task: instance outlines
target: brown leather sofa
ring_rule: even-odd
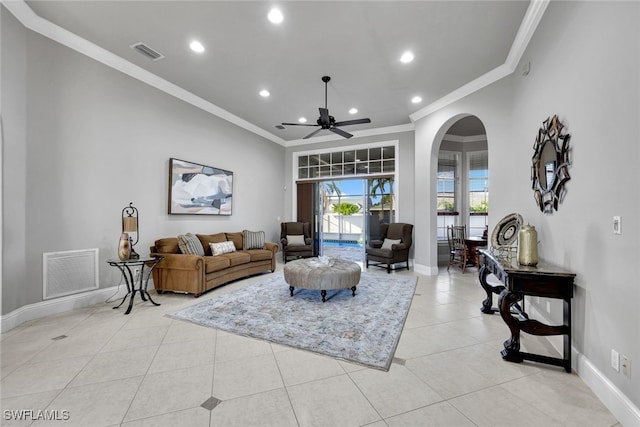
[[[204,292],[234,280],[266,272],[274,272],[276,268],[276,254],[278,250],[278,244],[270,242],[265,242],[264,249],[255,249],[243,250],[243,242],[244,238],[242,231],[232,233],[220,233],[209,235],[196,234],[202,245],[206,256],[184,254],[180,252],[177,237],[173,237],[158,239],[150,249],[150,256],[162,256],[163,260],[152,270],[154,286],[158,293],[166,291],[182,292],[192,294],[197,298]],[[213,256],[209,244],[218,242],[232,241],[237,251],[229,253]]]

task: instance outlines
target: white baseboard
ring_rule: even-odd
[[[623,426],[640,426],[640,409],[636,406],[600,371],[585,356],[580,353],[572,346],[571,350],[572,368]],[[534,304],[528,304],[526,310],[530,317],[548,324],[554,324],[548,318],[546,314],[536,308]],[[563,354],[563,343],[562,336],[550,336],[546,337],[559,354]]]
[[[576,369],[580,377],[603,403],[620,423],[624,426],[640,426],[640,409],[624,394],[601,372],[583,355],[576,352]]]
[[[417,273],[425,275],[432,276],[438,275],[438,267],[427,266],[419,264],[414,263],[413,266],[413,270]]]
[[[1,317],[1,332],[4,333],[25,322],[36,319],[63,312],[104,302],[109,298],[117,295],[121,298],[126,294],[126,286],[120,286],[119,290],[117,286],[101,289],[58,298],[24,306],[9,313]]]

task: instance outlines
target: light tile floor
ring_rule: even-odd
[[[515,364],[502,361],[498,352],[509,331],[499,316],[479,313],[483,294],[474,268],[465,273],[442,269],[438,276],[428,277],[404,270],[392,274],[416,276],[420,279],[391,370],[386,373],[311,353],[166,318],[165,314],[264,279],[265,275],[238,281],[203,295],[200,299],[177,294],[152,295],[163,305],[156,307],[137,299],[131,314],[125,317],[123,308],[112,310],[113,303],[100,304],[25,323],[1,335],[1,387],[2,425],[125,426],[129,427],[150,426],[373,426],[615,426],[617,421],[576,374],[566,374],[562,369],[533,363]],[[7,419],[7,410],[45,410],[69,415],[68,421],[18,421]],[[523,338],[523,348],[530,351],[553,352],[543,340]],[[370,268],[371,274],[387,274],[383,269]]]

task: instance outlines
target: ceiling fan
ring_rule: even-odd
[[[325,108],[320,107],[319,110],[320,116],[317,121],[317,124],[291,123],[282,123],[283,126],[307,126],[318,127],[320,128],[302,138],[307,139],[312,137],[322,130],[325,129],[347,138],[351,138],[353,135],[339,128],[339,127],[351,125],[370,123],[372,121],[368,118],[358,119],[336,122],[334,117],[329,115],[327,107],[327,84],[330,80],[330,76],[323,76],[322,80],[325,84]]]

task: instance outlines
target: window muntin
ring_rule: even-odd
[[[298,156],[298,166],[297,179],[302,180],[309,179],[366,176],[385,174],[394,174],[396,170],[395,146],[380,146],[376,147],[352,149],[343,151],[334,151],[317,154],[307,154]]]

